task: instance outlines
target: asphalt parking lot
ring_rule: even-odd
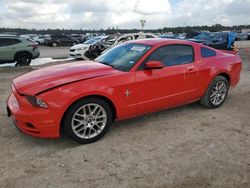
[[[13,78],[36,68],[37,67],[21,68],[0,68],[0,175],[0,187],[109,187],[156,187],[179,188],[183,187],[196,188],[206,187],[245,188],[250,188],[250,122],[249,118],[250,108],[250,50],[245,46],[239,51],[243,61],[243,68],[239,85],[234,89],[230,90],[228,98],[221,108],[212,110],[206,109],[195,103],[124,121],[115,123],[105,137],[96,143],[85,145],[78,145],[65,138],[57,139],[39,139],[30,137],[19,132],[10,119],[6,116],[5,107],[5,102],[10,90],[10,85]],[[41,56],[50,56],[46,54],[53,52],[50,47],[41,47]],[[56,55],[60,53],[64,54],[64,48],[58,48],[52,53]],[[49,66],[56,63],[52,63],[42,66]]]
[[[69,46],[63,47],[55,47],[43,46],[39,46],[40,56],[40,58],[46,58],[51,57],[53,59],[64,59],[69,57],[69,51],[70,47]]]

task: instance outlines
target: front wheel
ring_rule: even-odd
[[[217,76],[210,84],[206,92],[202,98],[200,99],[200,103],[204,106],[208,108],[216,108],[222,105],[225,101],[227,97],[229,86],[228,80],[225,77],[221,76]]]
[[[66,135],[71,139],[81,144],[86,144],[94,142],[98,140],[103,137],[110,127],[112,120],[112,112],[108,103],[103,100],[99,98],[92,97],[90,98],[83,99],[73,104],[69,109],[65,115],[62,126]]]
[[[57,42],[53,42],[52,45],[52,47],[57,47],[58,45],[58,43]]]

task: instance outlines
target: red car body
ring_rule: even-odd
[[[113,68],[97,62],[79,62],[63,64],[39,69],[23,75],[13,80],[12,92],[7,101],[8,114],[13,116],[15,123],[21,131],[33,136],[47,138],[55,138],[60,136],[60,127],[65,113],[70,106],[76,101],[85,97],[92,96],[98,96],[108,102],[112,108],[116,120],[121,120],[156,111],[197,101],[203,96],[211,81],[218,75],[222,75],[226,77],[230,83],[230,87],[234,87],[239,82],[241,67],[241,60],[239,56],[225,53],[213,49],[216,53],[216,57],[202,58],[200,48],[205,45],[182,40],[150,39],[152,40],[143,40],[133,41],[133,43],[151,45],[151,49],[137,62],[129,72],[125,72],[113,69]],[[162,46],[172,44],[183,44],[192,46],[194,50],[194,62],[190,64],[186,64],[149,70],[145,69],[141,70],[137,69],[141,64],[153,51]],[[25,96],[36,96],[47,102],[48,108],[44,109],[32,106]]]

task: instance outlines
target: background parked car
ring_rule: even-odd
[[[214,48],[222,50],[234,50],[234,45],[236,37],[236,34],[233,32],[218,32],[213,39],[214,40],[209,41],[205,43],[203,43]]]
[[[187,39],[194,42],[202,43],[205,44],[203,43],[208,43],[212,41],[216,35],[216,33],[208,32],[205,32],[201,33],[198,35],[190,39]]]
[[[87,38],[88,37],[83,34],[72,34],[68,36],[70,37],[75,40],[76,40],[80,43],[82,43],[86,41]]]
[[[140,39],[153,38],[157,38],[157,36],[153,34],[140,32],[141,33],[133,33],[121,35],[112,35],[95,44],[91,45],[88,50],[84,53],[84,56],[92,60],[98,57],[101,53],[110,48],[116,45],[127,41]]]
[[[45,40],[45,44],[53,47],[62,46],[70,46],[75,45],[79,43],[80,42],[66,35],[51,35],[49,39]]]
[[[240,33],[236,33],[236,40],[247,40],[248,38],[248,33],[244,32],[238,32]]]
[[[90,38],[92,39],[88,40],[81,44],[78,44],[70,48],[70,54],[68,54],[72,57],[79,59],[87,59],[89,58],[85,56],[85,52],[87,52],[88,51],[90,47],[107,38],[109,36],[97,36],[99,37]]]
[[[186,35],[188,34],[185,33],[181,33],[177,35],[177,38],[180,39],[186,39]]]
[[[166,34],[162,34],[157,37],[161,38],[168,38],[173,39],[178,38],[172,33],[164,33]]]
[[[141,32],[137,33],[131,33],[122,35],[115,40],[112,46],[114,46],[120,43],[132,40],[142,39],[151,38],[157,38],[157,36],[151,33],[148,33]]]
[[[48,39],[48,37],[41,35],[39,36],[33,37],[33,40],[39,44],[39,45],[43,45],[44,44],[46,39]]]
[[[16,62],[16,66],[20,66],[29,65],[31,62],[31,60],[39,57],[40,53],[38,49],[38,44],[35,42],[29,39],[24,38],[13,35],[0,35],[0,63],[12,63]]]
[[[212,47],[217,49],[226,50],[233,50],[234,48],[234,43],[236,38],[236,34],[233,32],[204,32],[193,38],[189,39],[186,40],[188,40],[199,43],[203,43],[204,44]]]

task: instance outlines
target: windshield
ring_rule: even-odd
[[[93,38],[88,40],[83,43],[84,44],[93,44],[101,40],[103,37],[95,37]]]
[[[123,71],[129,71],[138,60],[151,48],[151,46],[142,44],[138,44],[128,43],[126,44],[121,44],[107,51],[107,52],[95,59],[95,61],[111,66],[116,69]]]

